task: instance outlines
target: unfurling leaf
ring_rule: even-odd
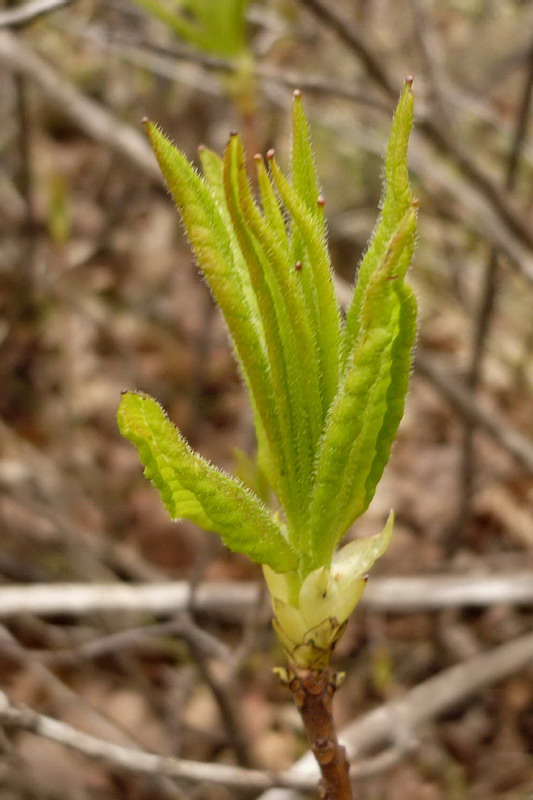
[[[292,177],[284,175],[272,151],[267,154],[267,166],[261,156],[254,156],[259,198],[253,197],[241,137],[232,133],[223,158],[205,148],[200,149],[203,177],[151,122],[146,129],[201,270],[225,319],[253,409],[259,452],[255,483],[263,497],[275,497],[279,509],[273,516],[253,492],[194,453],[154,400],[142,395],[126,393],[118,412],[122,433],[136,445],[148,476],[157,487],[172,518],[184,517],[219,534],[227,546],[262,563],[272,599],[276,629],[289,658],[300,667],[323,668],[366,584],[366,572],[387,547],[394,523],[391,515],[381,534],[336,548],[349,527],[368,507],[387,462],[404,407],[416,334],[416,301],[405,280],[415,247],[417,214],[407,172],[407,147],[414,114],[411,80],[406,82],[396,109],[385,161],[385,183],[381,214],[371,243],[361,263],[354,295],[344,323],[335,295],[320,188],[300,92],[295,92],[292,119]]]
[[[400,328],[402,303],[397,293],[413,254],[416,226],[416,212],[412,208],[405,216],[391,240],[384,258],[369,280],[362,307],[360,334],[342,385],[333,403],[318,455],[311,513],[311,536],[316,566],[330,558],[336,545],[349,526],[366,508],[373,490],[371,472],[379,451],[381,460],[386,443],[394,436],[399,420],[397,410],[392,404],[395,399],[403,404],[405,386],[392,386],[393,368],[398,357],[394,347],[399,347],[406,332]],[[407,333],[411,347],[413,343],[410,329]]]
[[[229,548],[247,555],[253,560],[283,572],[296,566],[296,557],[286,540],[282,530],[262,503],[236,479],[216,468],[192,450],[155,400],[143,394],[126,392],[122,398],[118,413],[118,422],[122,434],[137,447],[141,461],[145,467],[145,474],[159,491],[162,500],[172,519],[188,518],[207,530],[218,532],[224,542]]]
[[[343,631],[349,616],[360,599],[366,585],[366,574],[375,562],[387,549],[392,533],[394,517],[391,513],[383,530],[379,534],[350,542],[334,554],[330,567],[322,566],[308,574],[299,588],[294,573],[290,572],[280,575],[264,565],[263,571],[273,603],[276,629],[289,660],[299,666],[321,668],[327,665],[333,647]]]

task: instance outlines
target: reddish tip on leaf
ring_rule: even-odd
[[[266,156],[269,160],[273,159],[275,155],[275,150],[271,148],[267,151]]]
[[[238,135],[238,131],[234,129],[235,130],[231,130],[229,135],[231,139],[233,137],[234,137]]]
[[[197,152],[200,153],[204,151],[205,149],[205,145],[201,144],[197,146]]]
[[[256,163],[260,163],[262,161],[262,157],[261,154],[257,153],[255,155],[254,153],[253,159]]]
[[[301,90],[297,89],[296,88],[293,92],[293,97],[296,98],[301,98],[302,94]]]
[[[302,269],[302,263],[299,259],[295,264],[295,268],[298,272],[299,271]]]
[[[413,208],[417,208],[420,206],[420,202],[418,198],[413,198],[413,200],[411,204]]]
[[[120,389],[120,394],[123,395],[127,394],[130,391],[127,389],[122,389],[121,391]]]
[[[141,120],[141,122],[143,125],[147,125],[145,124],[149,123],[149,118],[147,116],[143,116]]]
[[[415,78],[411,75],[408,75],[405,80],[405,83],[409,86],[411,87],[413,83],[414,79]]]
[[[324,197],[323,195],[319,195],[317,199],[317,205],[321,207],[324,207],[326,202]]]

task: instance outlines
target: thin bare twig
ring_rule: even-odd
[[[208,782],[223,785],[237,789],[264,790],[274,786],[285,786],[308,789],[312,785],[310,781],[291,777],[285,778],[283,773],[279,774],[256,770],[252,770],[221,764],[196,762],[148,753],[140,750],[105,741],[77,730],[71,726],[47,716],[40,714],[25,706],[11,702],[6,694],[0,691],[0,718],[5,725],[27,730],[92,758],[99,759],[109,764],[133,773],[169,777],[198,783]]]
[[[32,650],[28,651],[31,657],[48,665],[67,664],[74,664],[80,661],[98,658],[104,655],[126,649],[142,647],[148,643],[153,645],[157,638],[174,636],[186,639],[194,638],[197,643],[197,647],[203,649],[208,657],[215,657],[227,660],[231,659],[231,651],[222,641],[213,636],[203,629],[196,626],[192,629],[189,620],[180,615],[177,619],[159,624],[149,625],[122,630],[101,636],[73,647],[50,650]]]
[[[250,767],[253,762],[251,752],[242,722],[242,717],[237,706],[238,696],[235,692],[231,673],[229,669],[230,659],[227,659],[228,671],[228,680],[226,681],[217,677],[211,668],[205,656],[205,651],[197,646],[194,638],[190,637],[187,642],[189,649],[198,669],[199,674],[204,683],[209,687],[217,704],[227,735],[229,744],[233,749],[238,759],[239,764],[244,767]]]
[[[426,379],[461,413],[463,417],[472,419],[477,427],[487,434],[505,450],[530,473],[533,473],[533,443],[526,437],[501,418],[496,412],[487,408],[480,400],[476,400],[463,381],[436,365],[435,360],[419,348],[417,352],[415,365],[418,373]]]
[[[62,110],[81,129],[90,136],[132,161],[138,168],[151,177],[161,182],[161,176],[150,148],[141,134],[131,127],[117,119],[107,108],[87,98],[67,81],[25,43],[6,31],[0,31],[0,60],[5,62],[10,69],[30,77]],[[468,182],[436,163],[433,155],[425,150],[420,143],[412,149],[412,165],[414,170],[422,175],[429,187],[433,186],[436,193],[450,195],[460,209],[464,209],[464,223],[502,249],[528,281],[533,282],[533,259],[530,250],[515,234],[505,220],[492,206],[481,192]]]
[[[442,52],[439,39],[429,17],[428,13],[421,0],[409,0],[413,18],[414,28],[419,45],[429,88],[429,101],[431,105],[430,113],[436,114],[439,125],[444,125],[450,130],[452,123],[449,112],[448,93],[444,91],[448,84],[447,76],[443,65]]]
[[[224,660],[227,671],[227,677],[221,677],[215,673],[208,661],[206,651],[197,636],[203,631],[196,623],[196,619],[198,608],[197,601],[198,593],[202,585],[202,580],[211,558],[213,544],[211,540],[206,540],[205,544],[194,564],[192,574],[189,579],[187,604],[182,617],[189,622],[191,632],[198,632],[193,636],[189,636],[186,641],[199,673],[201,679],[210,690],[217,705],[227,736],[229,744],[233,749],[241,767],[253,767],[253,761],[246,734],[242,722],[242,715],[238,706],[238,694],[233,683],[231,669],[232,658],[230,654]]]
[[[183,78],[183,74],[177,70],[177,62],[183,61],[200,66],[206,72],[233,74],[239,69],[238,61],[214,56],[176,44],[171,48],[159,47],[138,39],[125,38],[119,33],[112,31],[103,31],[93,25],[79,30],[80,35],[109,50],[125,60],[143,67],[156,74],[171,80]],[[307,92],[343,98],[391,114],[393,109],[392,103],[385,101],[347,83],[343,83],[320,75],[310,75],[290,70],[280,70],[267,64],[254,63],[254,73],[261,81],[273,83],[291,89],[298,88]]]
[[[27,78],[20,75],[14,76],[16,95],[18,126],[17,146],[19,154],[18,187],[25,202],[25,234],[20,259],[19,302],[25,307],[30,297],[33,286],[36,245],[36,222],[35,193],[33,169],[33,142],[30,107],[30,84]]]
[[[49,14],[72,3],[74,0],[34,0],[31,2],[27,2],[16,8],[0,12],[0,28],[7,27],[15,28],[24,26],[30,23],[39,17]]]
[[[293,790],[309,790],[316,785],[318,771],[313,757],[309,753],[290,770],[280,773],[251,770],[220,764],[202,763],[161,756],[104,741],[79,731],[66,724],[36,712],[29,708],[11,702],[5,692],[0,692],[0,719],[7,726],[27,730],[63,745],[87,756],[134,773],[163,776],[195,782],[212,782],[238,789],[266,791],[259,800],[295,800],[299,795]],[[485,686],[493,684],[526,667],[533,662],[533,633],[520,638],[444,671],[409,691],[403,698],[389,702],[364,715],[342,731],[341,737],[351,761],[375,748],[400,739],[406,731],[413,731],[429,720],[433,719]],[[353,777],[363,777],[367,765],[371,775],[379,763],[373,760],[353,769]],[[396,763],[395,758],[383,757],[385,768]],[[270,791],[270,787],[285,787]]]
[[[499,253],[497,247],[492,247],[485,270],[480,301],[474,331],[473,344],[466,379],[466,384],[475,399],[482,378],[483,358],[486,351],[489,330],[494,316],[499,285]],[[447,537],[448,551],[453,552],[459,541],[461,531],[470,514],[474,487],[476,464],[474,444],[476,423],[472,418],[464,417],[459,493],[459,501],[457,518],[452,529]],[[533,43],[532,43],[526,65],[526,74],[515,129],[508,160],[504,182],[504,188],[511,193],[515,188],[521,154],[527,135],[533,97]]]
[[[8,629],[0,624],[0,642],[9,653],[10,657],[15,659],[27,669],[31,675],[46,687],[51,696],[58,699],[63,707],[74,706],[79,710],[83,711],[87,723],[103,735],[114,739],[118,746],[135,747],[139,744],[134,736],[122,729],[120,725],[105,714],[92,706],[66,684],[44,663],[32,657],[31,651],[24,647],[11,633]],[[177,785],[164,776],[155,775],[150,778],[153,782],[153,788],[158,790],[158,795],[167,800],[183,800],[183,794]]]
[[[512,232],[529,250],[533,250],[533,232],[527,220],[522,218],[510,202],[508,197],[484,170],[475,163],[455,139],[440,127],[432,118],[428,116],[419,121],[418,129],[423,136],[431,142],[438,151],[450,157],[479,193],[483,195],[500,218]],[[338,14],[331,3],[327,3],[323,0],[301,0],[302,4],[309,9],[322,24],[335,33],[363,65],[368,74],[375,82],[391,99],[395,99],[398,93],[396,83],[382,66],[381,62],[354,28]]]
[[[104,144],[112,150],[125,156],[132,161],[146,174],[160,180],[160,174],[154,157],[142,134],[127,124],[122,122],[103,106],[82,94],[24,42],[6,29],[0,32],[0,58],[12,71],[30,78],[61,107],[62,111],[94,139]]]
[[[337,36],[360,60],[368,74],[376,83],[391,99],[395,99],[397,95],[397,87],[383,67],[381,62],[370,49],[364,40],[353,27],[336,12],[330,3],[326,4],[323,0],[301,0],[303,6],[307,8],[328,28],[334,32]]]

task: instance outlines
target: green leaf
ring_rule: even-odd
[[[328,562],[337,543],[349,526],[364,510],[373,480],[390,448],[389,440],[398,420],[399,403],[403,403],[405,380],[397,387],[392,387],[391,382],[401,363],[405,368],[405,348],[411,335],[400,327],[402,304],[397,290],[412,259],[416,230],[416,210],[411,208],[407,213],[389,244],[385,257],[369,280],[361,313],[360,336],[343,384],[333,404],[317,459],[316,477],[311,512],[311,540],[313,544],[313,564],[317,566]],[[396,342],[398,351],[393,353]],[[404,355],[398,360],[399,351]],[[370,477],[374,465],[375,473]]]
[[[204,146],[200,146],[198,150],[205,180],[208,185],[224,223],[231,242],[232,255],[239,273],[242,277],[243,289],[247,291],[249,305],[254,309],[253,315],[258,318],[259,314],[255,295],[252,288],[247,265],[238,243],[227,206],[224,186],[223,161],[218,154]],[[267,436],[264,430],[261,416],[257,409],[252,388],[248,386],[251,401],[254,412],[254,417],[258,450],[258,463],[266,478],[277,491],[279,496],[283,497],[279,476],[274,459],[271,454]]]
[[[307,512],[313,467],[314,451],[321,430],[322,408],[318,384],[318,365],[313,341],[293,265],[289,262],[290,254],[278,241],[254,202],[247,177],[244,154],[240,138],[236,135],[231,137],[224,160],[224,178],[227,203],[241,250],[245,256],[263,324],[277,407],[286,447],[285,454],[289,469],[286,479],[289,490],[285,509],[291,534],[300,535],[304,516]],[[265,193],[264,199],[273,213],[273,198]]]
[[[200,268],[226,321],[245,380],[252,399],[257,429],[263,452],[262,465],[266,469],[275,491],[282,502],[286,499],[285,478],[289,470],[284,454],[287,446],[282,436],[272,380],[271,366],[268,360],[265,334],[255,294],[244,258],[239,248],[227,208],[221,201],[220,188],[216,186],[214,161],[210,179],[215,185],[211,188],[198,174],[180,151],[172,145],[153,123],[147,123],[147,132],[165,180],[181,215],[185,229]]]
[[[288,233],[282,210],[279,203],[261,155],[255,155],[254,157],[264,219],[270,229],[274,234],[280,246],[284,249],[287,254],[290,250],[290,245],[288,237]]]
[[[394,526],[394,513],[391,512],[382,531],[374,535],[353,540],[342,547],[336,552],[332,560],[331,571],[339,584],[347,578],[352,582],[357,578],[365,576],[378,558],[382,556],[389,546]]]
[[[214,198],[218,204],[219,211],[223,215],[226,210],[225,205],[223,178],[223,163],[221,157],[211,149],[202,145],[198,147],[198,153],[200,160],[205,181],[209,187]]]
[[[272,154],[269,161],[273,178],[283,203],[292,218],[298,240],[307,256],[302,265],[302,285],[307,307],[307,314],[313,328],[313,332],[319,348],[321,381],[320,386],[323,399],[324,408],[328,408],[337,390],[339,375],[340,313],[334,290],[332,269],[322,219],[318,213],[312,213],[298,191],[288,182]]]
[[[318,202],[320,192],[312,148],[309,127],[304,111],[301,92],[296,89],[292,106],[292,179],[295,189],[307,206],[310,213],[318,217],[322,216]]]
[[[286,525],[271,520],[258,498],[234,479],[220,473],[191,450],[159,410],[167,428],[161,440],[151,431],[152,418],[139,434],[139,409],[126,435],[135,440],[149,471],[171,513],[180,510],[205,528],[218,530],[227,544],[279,572],[291,571],[296,588],[314,571],[332,567],[335,547],[353,521],[367,508],[385,466],[403,412],[416,330],[416,302],[404,279],[414,253],[416,218],[406,164],[408,138],[412,124],[412,87],[407,83],[398,103],[387,151],[385,170],[386,184],[381,215],[372,243],[361,264],[357,285],[344,328],[335,294],[324,217],[308,128],[299,92],[293,102],[292,182],[285,177],[271,152],[268,172],[261,157],[255,156],[260,206],[252,194],[240,136],[231,135],[223,160],[205,147],[200,152],[204,178],[152,123],[147,130],[164,175],[179,210],[198,263],[225,318],[252,404],[259,447],[258,463],[276,494]],[[361,565],[380,554],[390,534],[392,522],[379,540],[351,547]],[[341,607],[349,610],[363,589],[363,578],[353,587],[348,577]],[[189,0],[193,23],[204,24],[210,0]],[[252,529],[261,531],[259,541],[252,536]],[[265,498],[269,494],[263,482],[260,490]]]
[[[122,435],[134,444],[145,467],[145,474],[159,491],[162,500],[172,519],[187,518],[207,530],[216,531],[228,548],[247,555],[256,562],[267,565],[278,572],[284,572],[296,566],[297,560],[280,527],[257,497],[235,478],[216,468],[192,450],[155,400],[142,394],[128,392],[123,395],[118,412],[118,422]]]
[[[381,214],[370,245],[359,267],[355,292],[350,306],[347,312],[342,347],[342,370],[346,368],[358,338],[361,321],[361,314],[366,290],[371,277],[384,257],[391,239],[413,201],[413,197],[409,181],[407,162],[407,153],[409,138],[413,123],[413,104],[412,81],[408,78],[403,89],[395,113],[386,152],[384,191]]]
[[[374,459],[365,486],[366,494],[362,511],[366,510],[374,495],[378,483],[389,460],[391,448],[403,415],[411,370],[417,331],[417,304],[415,296],[409,286],[403,284],[396,288],[399,303],[398,324],[398,332],[392,346],[391,353],[390,380],[386,401],[386,411],[381,429],[376,442]]]

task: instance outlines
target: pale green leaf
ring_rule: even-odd
[[[387,417],[392,373],[392,351],[398,332],[400,305],[396,288],[401,282],[412,257],[416,228],[416,210],[408,211],[391,241],[384,259],[370,279],[365,295],[359,340],[344,381],[332,407],[317,459],[316,477],[311,512],[311,540],[313,544],[313,564],[327,563],[337,543],[349,526],[365,507],[367,480],[373,464],[380,435]]]
[[[382,210],[369,247],[360,264],[353,298],[347,312],[342,347],[342,365],[345,370],[356,344],[361,323],[361,313],[368,284],[378,265],[384,257],[390,240],[413,201],[413,197],[409,181],[407,162],[407,153],[409,138],[413,122],[413,104],[412,81],[408,80],[404,86],[394,116],[385,159],[385,177]]]
[[[281,529],[258,498],[233,477],[216,468],[192,450],[155,400],[145,395],[128,392],[123,395],[118,412],[118,422],[122,435],[134,444],[145,467],[145,474],[159,491],[162,500],[172,519],[187,518],[207,530],[216,531],[230,549],[245,554],[258,563],[265,564],[278,572],[284,572],[295,567],[297,563],[296,557]]]
[[[235,236],[245,261],[256,298],[259,315],[264,332],[265,345],[272,385],[273,401],[271,415],[275,420],[280,432],[280,462],[284,465],[283,478],[276,490],[280,492],[279,497],[289,518],[298,515],[299,498],[297,481],[298,477],[294,450],[292,446],[294,439],[294,424],[289,397],[289,390],[295,388],[288,381],[286,355],[283,344],[290,346],[290,342],[283,339],[283,333],[279,328],[273,292],[275,285],[271,277],[271,263],[262,257],[249,226],[246,221],[242,204],[240,173],[245,169],[240,141],[237,135],[232,135],[225,152],[223,177],[226,203],[230,216]],[[265,428],[267,436],[269,431]]]
[[[396,289],[399,303],[398,318],[398,332],[391,349],[390,382],[386,400],[386,411],[376,443],[374,460],[366,482],[364,503],[362,511],[366,509],[374,496],[375,490],[389,459],[391,448],[403,415],[411,370],[417,330],[417,302],[412,290],[405,284],[400,284]]]
[[[246,265],[231,227],[229,213],[221,201],[220,192],[215,187],[211,190],[186,159],[153,124],[148,123],[147,131],[164,177],[180,213],[199,266],[203,273],[217,303],[224,315],[247,386],[251,395],[258,431],[263,447],[262,463],[280,500],[285,500],[284,479],[288,469],[283,453],[286,448],[281,432],[262,322]]]
[[[262,156],[256,155],[254,157],[264,219],[271,231],[275,236],[280,247],[284,249],[287,254],[290,252],[290,245],[285,221],[282,210],[276,196]]]
[[[295,189],[313,216],[322,217],[321,208],[318,203],[320,193],[311,142],[309,127],[303,107],[301,94],[298,90],[294,92],[292,108],[292,156],[291,160],[292,170],[292,181]]]
[[[296,499],[297,507],[285,508],[291,532],[299,536],[303,529],[302,524],[308,508],[314,460],[314,452],[321,430],[323,415],[319,384],[318,358],[298,282],[298,273],[290,262],[290,254],[262,216],[253,199],[246,172],[242,144],[238,136],[233,136],[226,153],[224,170],[227,202],[242,251],[246,257],[263,322],[277,405],[287,438],[287,460],[292,469],[286,480],[291,486],[291,497]],[[265,192],[265,202],[273,213],[273,196]]]
[[[242,288],[248,304],[253,311],[252,317],[259,319],[256,297],[252,287],[247,266],[232,225],[231,216],[227,207],[224,185],[223,172],[223,161],[219,155],[205,146],[200,146],[198,150],[205,180],[209,187],[225,225],[227,233],[230,239],[233,258],[235,266],[241,277]],[[258,450],[258,464],[271,485],[277,489],[279,496],[283,497],[279,476],[275,461],[271,454],[267,436],[264,430],[263,422],[255,403],[252,389],[248,386],[253,410]]]
[[[308,316],[313,327],[320,354],[321,388],[325,409],[329,406],[337,390],[339,375],[340,313],[334,290],[332,269],[321,216],[310,212],[304,200],[283,174],[273,156],[269,161],[273,178],[281,198],[297,229],[297,234],[307,258],[302,263],[302,278],[304,283]]]
[[[225,203],[223,181],[223,163],[221,157],[211,149],[201,145],[198,150],[204,178],[209,187],[214,198],[218,204],[219,211],[223,216],[225,209]]]
[[[336,552],[332,559],[331,572],[339,583],[348,578],[352,581],[359,577],[364,577],[374,564],[377,559],[382,556],[389,546],[394,526],[394,513],[391,512],[382,531],[377,534],[353,540],[342,547]]]

